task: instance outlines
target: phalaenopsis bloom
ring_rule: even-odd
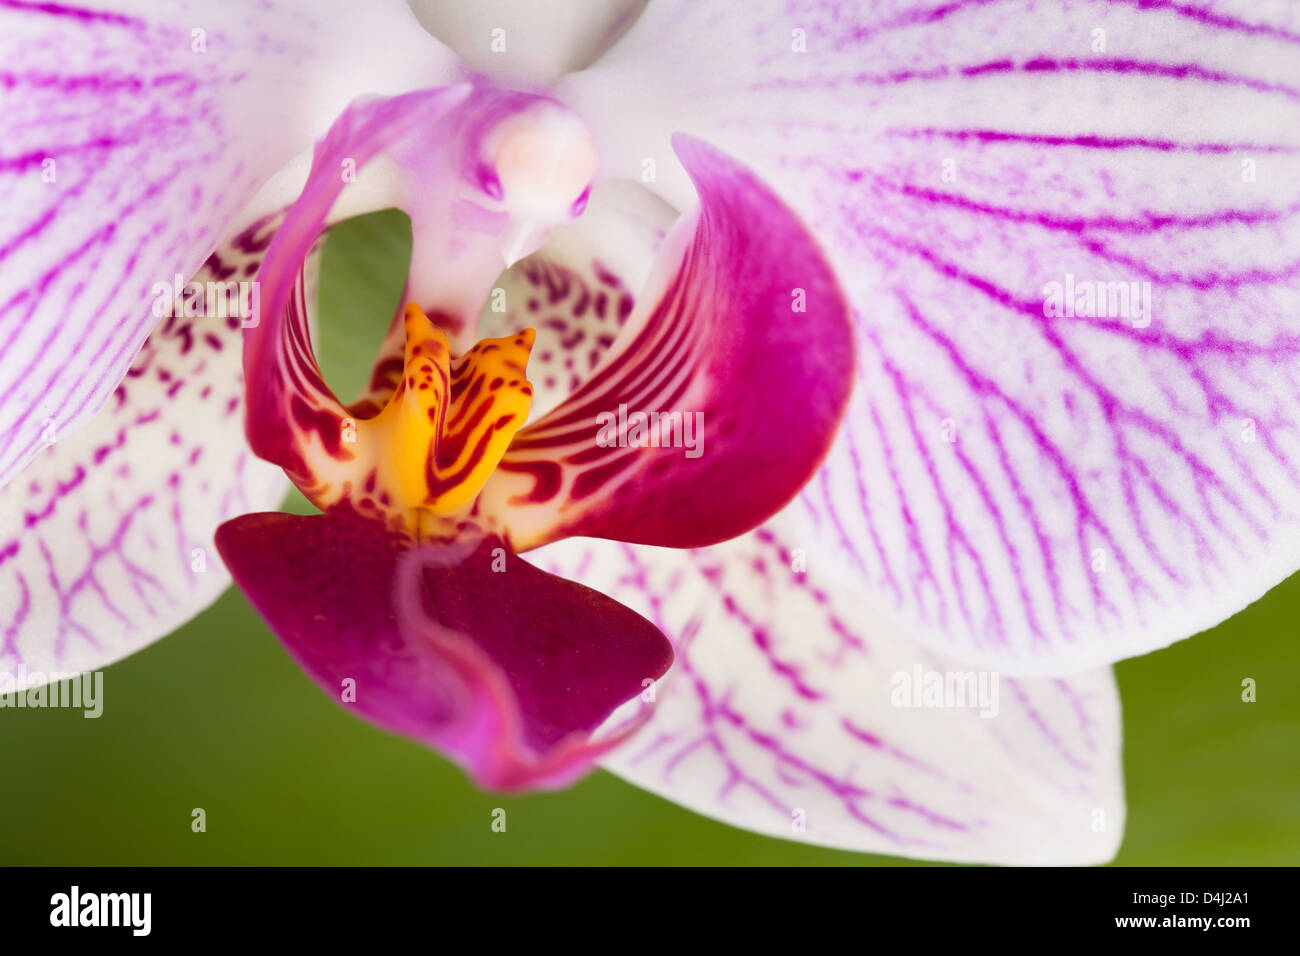
[[[321,690],[364,719],[440,751],[490,790],[563,786],[598,765],[690,808],[763,833],[903,856],[1004,862],[1096,862],[1112,856],[1123,834],[1119,702],[1108,664],[1182,639],[1232,614],[1300,565],[1297,333],[1300,291],[1300,13],[1292,2],[1183,0],[541,3],[0,1],[0,662],[11,692],[112,663],[178,627],[234,581]],[[339,220],[395,206],[411,218],[412,257],[397,313],[368,317],[387,332],[363,395],[336,395],[313,355],[323,238]],[[291,481],[321,513],[278,513]]]

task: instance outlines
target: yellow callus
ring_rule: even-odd
[[[452,360],[447,337],[414,302],[404,312],[405,337],[404,376],[389,402],[375,418],[358,423],[357,443],[373,470],[361,483],[371,504],[387,511],[406,510],[449,515],[473,500],[491,475],[530,412],[534,390],[524,374],[536,333],[530,328],[509,337],[483,339],[463,355]]]

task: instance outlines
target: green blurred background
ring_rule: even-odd
[[[76,710],[4,710],[0,722],[4,770],[0,796],[0,864],[358,864],[617,864],[900,865],[911,861],[833,851],[755,835],[702,818],[601,772],[560,793],[508,798],[478,792],[454,766],[432,753],[363,724],[327,698],[299,671],[239,593],[228,591],[214,606],[172,636],[107,670],[104,717],[88,721]],[[1118,865],[1300,864],[1300,641],[1300,575],[1221,626],[1168,649],[1117,665],[1124,715],[1124,757],[1129,816]],[[320,350],[327,375],[343,395],[359,389],[382,331],[373,316],[393,314],[405,272],[410,228],[401,214],[382,213],[338,226],[324,251]],[[495,807],[507,809],[508,831],[494,834],[490,824]],[[191,832],[191,809],[206,809],[207,833]],[[1241,681],[1256,679],[1258,702],[1241,702]]]

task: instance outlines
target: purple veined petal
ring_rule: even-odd
[[[13,678],[10,689],[40,685],[64,675],[103,668],[166,635],[216,599],[231,581],[212,544],[217,525],[239,513],[277,506],[289,486],[279,470],[257,459],[244,443],[243,420],[241,288],[249,304],[251,282],[275,225],[272,219],[249,228],[218,249],[192,280],[205,297],[188,296],[182,309],[160,321],[108,402],[87,428],[65,437],[52,419],[45,424],[48,445],[15,481],[0,489],[0,672]]]
[[[410,4],[422,25],[451,48],[474,70],[505,82],[545,87],[563,74],[590,65],[623,34],[645,7],[648,0],[586,0],[578,4],[565,0],[477,0],[473,4],[443,0],[410,0]]]
[[[262,290],[262,320],[246,332],[245,371],[250,384],[248,434],[256,453],[284,467],[301,487],[323,489],[315,499],[342,496],[356,451],[344,446],[347,423],[373,417],[392,394],[402,375],[403,315],[375,317],[391,326],[368,390],[359,401],[346,408],[323,380],[315,361],[308,327],[310,290],[302,275],[303,263],[335,211],[354,185],[387,197],[411,215],[413,234],[412,262],[404,299],[423,306],[459,354],[474,342],[477,317],[504,266],[509,229],[518,222],[548,228],[577,216],[573,201],[586,191],[594,158],[587,135],[570,112],[546,97],[509,92],[477,82],[356,103],[343,113],[317,145],[301,195],[289,210],[258,277]],[[539,183],[520,160],[519,143],[547,146],[552,163],[541,168]]]
[[[458,69],[453,55],[423,31],[400,0],[370,4],[364,17],[343,2],[187,2],[45,3],[5,0],[0,5],[0,203],[5,213],[0,229],[0,484],[42,450],[43,421],[51,418],[66,435],[90,420],[112,392],[157,320],[149,310],[155,284],[189,279],[227,232],[249,197],[281,164],[309,145],[347,101],[361,93],[390,93],[446,81]]]
[[[455,542],[435,551],[389,531],[344,504],[321,515],[250,514],[226,523],[218,532],[218,545],[237,582],[301,666],[328,695],[372,723],[436,749],[461,765],[481,786],[508,791],[565,786],[591,768],[594,760],[637,730],[646,717],[619,710],[618,725],[591,736],[618,707],[635,699],[671,666],[671,647],[656,627],[618,603],[590,589],[537,570],[491,538]]]
[[[702,142],[683,137],[676,145],[700,192],[699,211],[683,217],[665,240],[652,276],[602,366],[559,406],[520,432],[480,496],[476,512],[496,523],[520,551],[570,534],[676,547],[700,546],[746,532],[780,509],[814,473],[833,437],[851,388],[853,343],[848,307],[825,259],[798,219],[740,165]]]
[[[1294,4],[1215,5],[1132,1],[1054,7],[1008,3],[904,3],[855,12],[820,2],[723,11],[654,4],[615,50],[560,90],[595,129],[610,175],[657,161],[659,189],[671,196],[683,191],[667,156],[667,134],[685,128],[747,162],[816,228],[857,309],[859,386],[826,467],[801,496],[806,543],[865,588],[874,607],[933,648],[1024,674],[1065,673],[1164,647],[1233,613],[1300,566],[1300,408],[1294,318],[1300,311],[1300,29]],[[614,97],[630,87],[643,92],[634,118]],[[723,55],[710,38],[736,36]]]
[[[566,540],[532,553],[537,566],[585,582],[645,615],[674,641],[675,665],[655,686],[652,718],[638,734],[601,761],[601,765],[639,786],[722,822],[769,835],[844,849],[925,859],[1023,865],[1078,865],[1108,861],[1118,848],[1124,829],[1119,699],[1109,668],[1053,680],[1017,678],[994,671],[981,671],[923,648],[862,608],[860,595],[825,578],[817,552],[805,552],[780,530],[778,521],[725,544],[693,551],[645,548],[613,542]]]

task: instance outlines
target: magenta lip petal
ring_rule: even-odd
[[[459,560],[446,567],[445,555],[431,552],[342,506],[311,517],[269,513],[242,516],[220,527],[216,542],[235,579],[302,668],[332,697],[342,700],[347,680],[355,681],[355,701],[344,704],[371,722],[439,750],[463,766],[479,785],[502,791],[565,786],[640,725],[641,719],[628,720],[597,740],[591,734],[620,706],[669,669],[673,654],[667,639],[648,621],[604,595],[534,568],[489,538],[475,544],[457,543]]]
[[[674,146],[698,188],[701,206],[698,218],[683,221],[658,265],[663,271],[674,254],[682,257],[647,316],[617,343],[609,360],[566,401],[520,434],[484,493],[481,509],[498,514],[521,550],[571,534],[674,547],[697,547],[725,540],[751,529],[785,505],[812,476],[830,446],[848,400],[854,378],[854,348],[850,309],[822,252],[798,218],[746,168],[699,140],[679,135]],[[602,445],[600,418],[620,411],[695,416],[698,455],[683,447],[635,447],[635,441]],[[552,515],[548,523],[534,519],[539,508]]]

